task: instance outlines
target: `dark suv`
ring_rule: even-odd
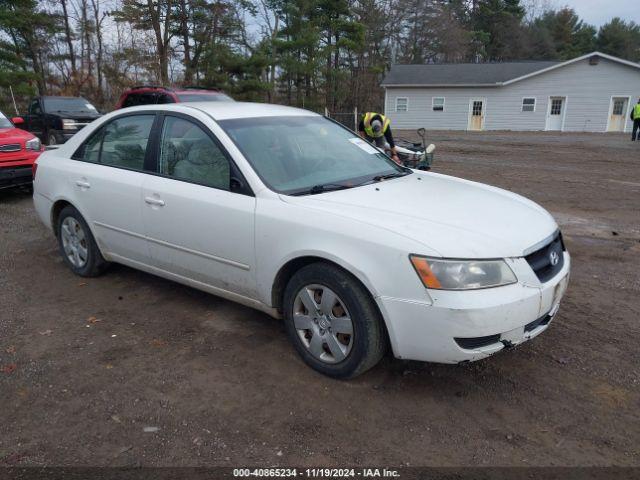
[[[48,145],[54,145],[64,143],[82,128],[101,116],[100,112],[87,100],[81,97],[47,96],[34,97],[30,102],[28,113],[22,117],[14,117],[13,122],[17,127],[30,132],[40,138],[42,142]]]
[[[121,96],[115,108],[117,109],[141,105],[191,102],[212,101],[234,101],[233,99],[219,90],[213,89],[207,89],[200,87],[169,88],[160,86],[147,85],[137,86],[125,91]]]

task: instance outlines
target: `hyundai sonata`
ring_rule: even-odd
[[[70,269],[80,276],[97,276],[113,261],[176,281],[284,318],[289,338],[304,361],[321,373],[340,378],[354,377],[377,364],[389,346],[397,358],[446,363],[472,362],[533,338],[546,329],[555,316],[568,282],[570,259],[555,221],[541,206],[511,192],[454,177],[410,170],[399,166],[349,130],[320,115],[294,108],[261,104],[223,102],[144,106],[119,110],[96,120],[58,149],[41,155],[34,184],[34,202],[40,218],[56,235],[62,257]]]

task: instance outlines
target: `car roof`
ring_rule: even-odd
[[[183,105],[203,111],[212,117],[216,120],[223,120],[243,118],[265,117],[274,116],[318,116],[318,114],[307,110],[286,106],[263,103],[241,102],[194,102]]]
[[[185,94],[192,93],[217,95],[224,94],[224,92],[218,89],[213,89],[193,87],[184,87],[180,88],[166,87],[158,85],[138,85],[127,89],[122,93],[127,94],[141,92],[159,91],[164,92],[169,92],[179,94]]]
[[[320,116],[320,115],[307,110],[286,106],[262,103],[242,102],[190,102],[186,103],[156,104],[143,105],[115,110],[109,115],[112,116],[117,113],[140,111],[173,111],[187,113],[194,110],[201,111],[216,120],[277,116]]]

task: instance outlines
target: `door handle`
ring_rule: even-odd
[[[82,188],[86,188],[87,189],[91,187],[90,183],[84,180],[78,180],[75,182],[78,187]]]
[[[151,197],[145,197],[144,199],[147,204],[155,206],[159,206],[161,207],[165,205],[165,202],[162,200],[157,198]]]

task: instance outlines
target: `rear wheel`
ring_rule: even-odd
[[[314,369],[326,375],[337,378],[352,378],[364,372],[377,364],[384,354],[386,347],[386,338],[380,314],[369,292],[352,276],[338,267],[323,263],[315,263],[300,269],[290,280],[284,293],[284,308],[286,329],[290,339],[303,360]]]
[[[50,146],[54,146],[58,144],[57,138],[54,133],[50,133],[47,138],[47,144]]]
[[[78,275],[85,277],[91,277],[99,275],[104,270],[107,265],[98,248],[94,238],[87,224],[81,214],[73,206],[66,206],[60,213],[57,224],[57,236],[62,257],[71,270]]]

